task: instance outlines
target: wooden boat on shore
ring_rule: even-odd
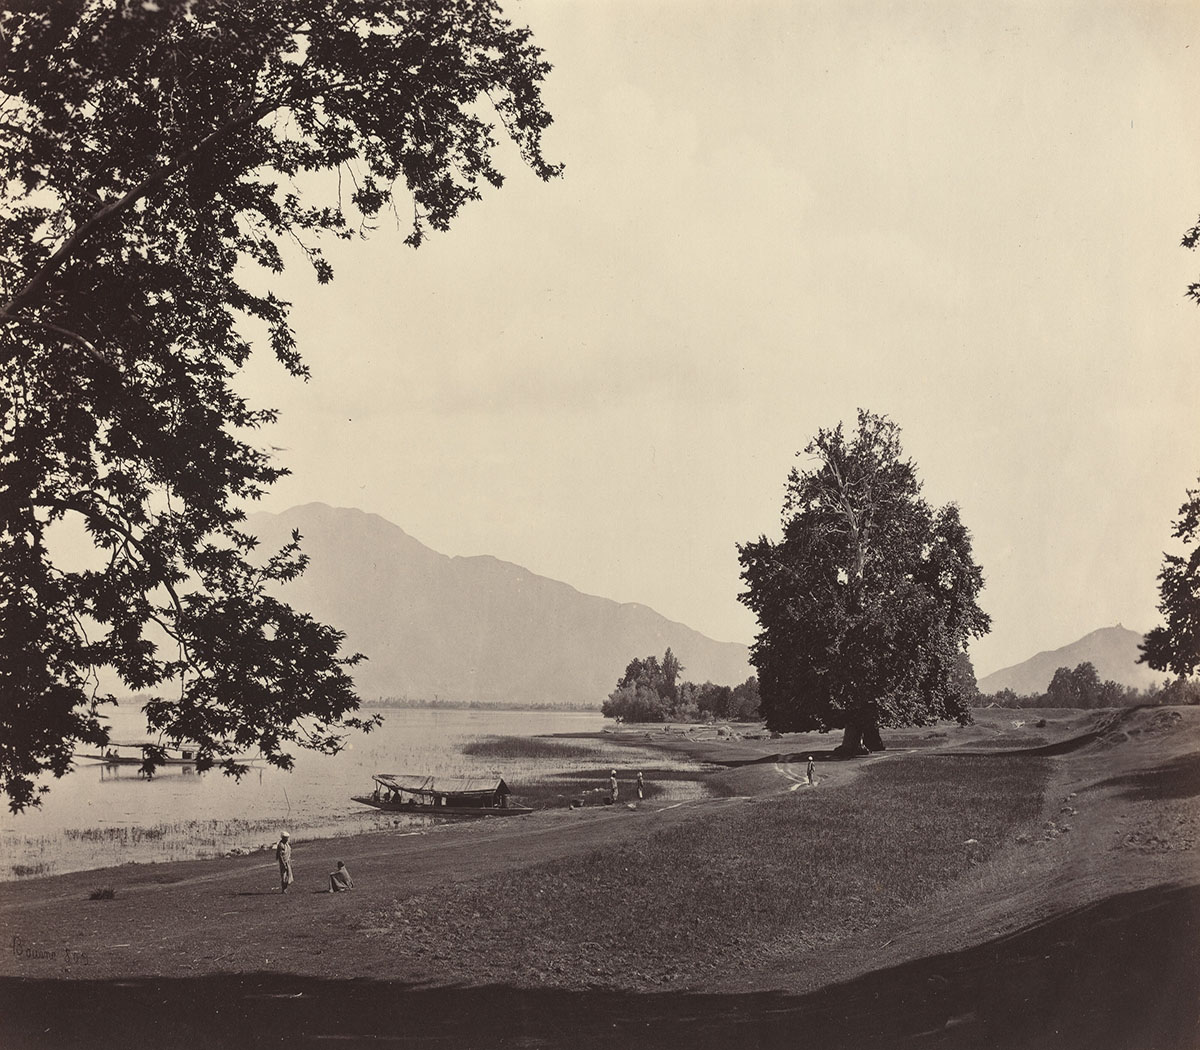
[[[480,816],[508,816],[528,814],[533,809],[512,804],[510,789],[501,778],[458,778],[405,774],[376,773],[373,777],[375,786],[372,794],[352,797],[353,801],[386,811],[437,817]]]

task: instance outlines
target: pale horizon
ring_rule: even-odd
[[[402,246],[403,222],[384,222],[365,242],[326,244],[337,277],[323,289],[300,262],[275,286],[295,303],[294,323],[313,381],[292,382],[263,349],[238,385],[258,404],[282,409],[281,422],[254,438],[294,471],[249,511],[318,502],[376,513],[444,555],[488,554],[598,596],[645,605],[716,640],[752,642],[756,622],[740,603],[736,543],[777,534],[786,474],[817,428],[852,422],[859,406],[894,418],[932,504],[958,503],[987,582],[980,600],[994,627],[970,652],[980,677],[1119,622],[1141,632],[1158,624],[1156,578],[1176,511],[1200,470],[1195,360],[1200,310],[1183,296],[1200,262],[1178,242],[1200,213],[1200,147],[1189,109],[1200,92],[1200,7],[1182,3],[861,6],[838,4],[597,3],[508,3],[507,17],[529,25],[549,61],[547,159],[567,163],[563,178],[542,185],[509,150],[502,160],[508,180],[416,252]]]

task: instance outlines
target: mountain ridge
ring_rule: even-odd
[[[493,702],[602,702],[631,658],[673,650],[684,665],[685,678],[733,685],[752,674],[745,644],[716,641],[637,602],[623,603],[591,594],[489,554],[463,556],[438,553],[381,515],[311,502],[274,515],[263,511],[248,516],[245,527],[270,551],[288,541],[292,528],[299,529],[309,564],[305,573],[282,589],[283,599],[348,634],[344,650],[369,656],[353,670],[360,695]]]
[[[1096,668],[1101,679],[1139,688],[1160,684],[1165,675],[1137,662],[1138,647],[1144,635],[1118,624],[1110,627],[1099,628],[1060,648],[1040,652],[1022,662],[996,671],[979,680],[978,687],[983,693],[993,693],[1005,689],[1011,689],[1019,694],[1029,695],[1044,692],[1057,669],[1064,666],[1072,669],[1082,662],[1091,662]]]

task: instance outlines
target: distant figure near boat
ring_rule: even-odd
[[[286,893],[289,886],[294,882],[294,878],[291,863],[291,847],[289,841],[289,834],[286,830],[280,834],[280,840],[276,847],[276,855],[279,866],[281,883],[281,892]]]
[[[617,771],[613,769],[610,775],[609,781],[610,797],[612,802],[616,804],[618,797],[618,790]]]
[[[347,891],[353,889],[353,881],[348,870],[343,861],[338,860],[336,870],[329,875],[329,888],[328,892],[333,893]]]
[[[644,798],[644,780],[643,773],[639,771],[636,778],[636,784],[637,796],[640,801]]]
[[[815,767],[813,757],[809,755],[807,767],[807,780],[809,785],[815,784]]]

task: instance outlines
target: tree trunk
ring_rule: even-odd
[[[881,738],[876,718],[873,713],[864,713],[850,719],[844,728],[842,743],[835,749],[834,754],[840,757],[850,757],[868,754],[886,749]]]
[[[869,753],[863,745],[863,725],[853,721],[849,721],[844,728],[842,742],[834,751],[834,755],[840,757],[852,757]]]
[[[881,738],[878,725],[874,716],[872,716],[863,728],[862,742],[866,749],[872,752],[882,751],[885,750],[885,746]]]

